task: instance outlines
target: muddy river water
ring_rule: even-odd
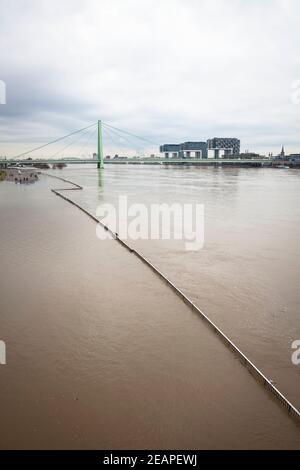
[[[49,189],[68,185],[43,176],[32,186],[20,185],[5,181],[0,183],[0,337],[7,345],[7,365],[0,366],[1,414],[0,448],[300,448],[299,427],[201,320],[150,270],[115,241],[97,239],[94,222],[78,210],[53,194]],[[129,203],[202,203],[205,209],[205,240],[202,250],[187,252],[180,240],[133,240],[128,242],[140,250],[199,306],[254,362],[299,409],[300,405],[300,366],[292,364],[292,341],[300,339],[299,292],[300,262],[300,173],[296,170],[246,169],[192,169],[111,165],[102,172],[89,168],[70,167],[53,173],[75,181],[84,187],[84,191],[73,191],[70,197],[94,213],[100,204],[109,203],[116,205],[120,195],[127,196]]]

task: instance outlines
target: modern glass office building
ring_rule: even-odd
[[[236,138],[218,138],[214,138],[207,141],[208,153],[208,158],[221,158],[238,155],[240,154],[240,140]]]
[[[160,152],[164,154],[165,158],[201,158],[199,159],[207,158],[207,142],[185,142],[178,144],[165,144],[160,147]]]
[[[236,138],[214,138],[204,142],[199,141],[195,142],[186,142],[178,144],[165,144],[160,147],[160,153],[164,154],[164,158],[200,158],[198,159],[216,158],[214,159],[240,155],[240,140]]]

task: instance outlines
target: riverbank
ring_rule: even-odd
[[[24,184],[35,183],[38,179],[38,173],[36,169],[32,168],[25,168],[21,167],[19,168],[9,168],[2,171],[3,177],[3,181],[4,179],[11,182],[12,182]]]
[[[7,424],[0,433],[1,448],[280,448],[298,448],[300,443],[299,428],[224,346],[186,305],[145,266],[113,240],[99,241],[96,237],[94,223],[74,207],[54,196],[49,189],[57,187],[57,181],[43,178],[33,186],[16,186],[5,182],[1,185],[0,212],[2,254],[0,295],[2,299],[1,334],[7,345],[9,363],[0,369],[1,415]]]

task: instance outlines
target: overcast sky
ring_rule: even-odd
[[[283,143],[288,152],[300,151],[300,34],[299,30],[300,0],[37,0],[0,0],[0,80],[6,81],[7,105],[0,104],[0,155],[13,155],[100,119],[159,143],[201,140],[216,136],[240,137],[242,150],[248,149],[266,153],[270,151],[278,153]],[[107,139],[106,153],[111,150]]]

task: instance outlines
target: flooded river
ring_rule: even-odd
[[[0,366],[1,412],[3,427],[0,433],[0,448],[300,448],[300,428],[193,312],[145,266],[113,240],[100,241],[96,238],[95,225],[86,215],[53,194],[49,189],[68,185],[45,176],[32,186],[23,186],[8,182],[0,182],[0,211],[1,299],[0,338],[7,344],[7,365]],[[129,240],[129,244],[139,249],[201,308],[279,388],[295,406],[300,407],[300,366],[293,365],[291,343],[300,338],[299,293],[300,172],[296,170],[252,169],[175,168],[111,165],[101,172],[90,168],[69,167],[53,173],[81,184],[85,190],[68,193],[70,197],[94,213],[100,204],[109,203],[116,205],[120,195],[127,196],[129,203],[202,203],[205,208],[205,243],[200,251],[187,252],[180,241]]]
[[[300,268],[300,172],[296,170],[241,168],[225,169],[201,168],[173,168],[117,167],[106,167],[105,173],[84,169],[66,169],[64,173],[82,184],[86,190],[73,196],[93,213],[102,202],[112,202],[116,205],[119,194],[127,195],[130,203],[141,202],[148,205],[154,202],[171,204],[175,202],[205,204],[205,242],[202,250],[190,253],[185,250],[182,242],[172,241],[130,241],[131,245],[138,248],[206,312],[211,319],[264,371],[267,376],[273,379],[283,392],[300,408],[300,367],[292,364],[291,357],[292,352],[291,345],[294,340],[300,339],[300,294],[299,290]]]

